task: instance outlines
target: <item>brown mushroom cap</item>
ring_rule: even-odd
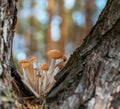
[[[28,63],[23,63],[23,66],[21,67],[26,68],[31,64]]]
[[[35,71],[39,71],[39,69],[38,68],[34,68]]]
[[[18,61],[18,64],[21,65],[24,63],[28,63],[29,61],[26,59],[25,59]]]
[[[49,50],[47,53],[48,57],[55,59],[63,58],[62,57],[63,55],[62,54],[59,50]]]
[[[45,63],[40,65],[42,70],[48,71],[49,67],[48,64]]]
[[[68,59],[67,58],[64,54],[62,57],[62,58],[64,62]]]
[[[41,74],[37,74],[36,77],[40,77],[39,78],[43,76]]]
[[[31,57],[29,61],[32,62],[37,62],[38,60],[38,58],[36,57],[32,57],[32,59]]]

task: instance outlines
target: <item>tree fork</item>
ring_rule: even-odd
[[[119,109],[120,105],[120,29],[119,31],[120,25],[120,1],[116,0],[108,0],[107,4],[100,16],[96,24],[88,35],[81,47],[78,48],[71,56],[66,65],[59,74],[55,77],[57,81],[55,85],[46,97],[48,107],[51,109],[57,108],[58,109],[62,108],[73,109],[109,109],[113,107],[115,109]],[[22,83],[21,78],[19,74],[15,68],[12,57],[12,43],[14,34],[14,30],[16,22],[16,16],[17,12],[16,5],[16,0],[1,0],[0,3],[0,50],[1,48],[0,55],[0,79],[3,79],[3,75],[6,75],[7,71],[14,79],[18,87],[19,91],[19,96],[25,96],[29,97],[33,95],[26,86]]]

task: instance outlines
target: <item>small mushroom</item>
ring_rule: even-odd
[[[27,74],[30,72],[28,71],[29,63],[27,62],[25,63],[21,63],[22,68],[23,72],[23,77],[25,80],[29,80],[27,78]]]
[[[44,71],[48,71],[49,68],[48,64],[45,63],[40,65],[42,70]]]
[[[38,75],[39,69],[38,68],[34,68],[34,75],[35,77],[34,78],[33,85],[36,91],[38,88],[38,84],[37,86],[38,82],[38,78],[36,78]]]
[[[64,62],[67,61],[67,57],[64,55],[63,54],[62,58]]]
[[[48,83],[48,77],[47,72],[49,68],[48,64],[44,63],[46,64],[41,64],[41,68],[43,72],[44,73],[42,73],[44,78],[43,78],[42,91],[44,92]]]
[[[41,74],[37,74],[36,76],[38,79],[38,90],[39,96],[41,94],[42,86],[42,79],[43,79]]]
[[[23,63],[28,63],[28,60],[27,59],[23,59],[23,60],[18,61],[18,63],[21,67]]]
[[[35,63],[39,60],[38,59],[37,57],[32,57],[32,59],[31,57],[29,61],[33,63],[33,67],[36,68],[37,67],[37,63]]]
[[[19,73],[21,77],[23,76],[24,72],[23,72],[22,64],[24,63],[28,63],[28,60],[27,59],[23,59],[23,60],[18,61],[18,65],[20,65],[20,67],[22,70],[22,72]],[[22,75],[21,76],[21,74],[22,74]]]
[[[35,86],[35,82],[36,72],[34,69],[35,68],[37,68],[37,64],[38,58],[37,57],[33,57],[29,59],[30,63],[30,70],[33,77],[33,81],[34,81],[33,85]]]
[[[55,81],[54,76],[64,67],[65,63],[66,62],[61,61],[63,62],[58,63],[55,67],[55,69],[51,77],[50,76],[51,80],[50,78],[50,84],[53,84]]]
[[[48,57],[52,59],[51,62],[49,69],[48,73],[49,71],[49,74],[52,74],[54,70],[55,66],[56,59],[58,59],[62,58],[63,55],[62,54],[59,50],[51,50],[47,52]]]
[[[38,68],[34,68],[34,71],[38,72],[40,70]]]
[[[32,75],[30,75],[34,72],[31,73],[31,69],[30,66],[31,68],[30,63],[27,59],[22,59],[24,60],[21,60],[18,62],[21,67],[23,71],[23,77],[25,81],[27,81],[31,86],[32,84]]]
[[[53,73],[53,77],[54,76],[64,67],[65,63],[66,62],[61,61],[63,62],[58,63],[55,67],[55,69]]]
[[[26,59],[20,60],[20,61],[18,61],[18,64],[21,66],[22,70],[23,68],[28,68],[29,69],[29,71],[32,74],[33,73],[33,70],[31,71],[31,64],[30,64],[30,61]],[[24,72],[23,72],[24,73]],[[32,73],[31,72],[32,72]]]
[[[32,86],[33,85],[33,81],[30,73],[29,66],[30,68],[30,63],[25,63],[22,65],[23,69],[23,73],[24,71],[23,76],[24,80],[28,82],[30,86],[31,85]]]

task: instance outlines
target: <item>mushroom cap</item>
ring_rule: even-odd
[[[39,69],[38,68],[34,68],[35,71],[39,71]]]
[[[62,57],[62,58],[64,62],[68,59],[67,58],[64,54]]]
[[[22,65],[24,63],[28,63],[30,62],[26,59],[23,59],[17,62],[19,63],[17,64]]]
[[[45,63],[40,65],[42,70],[48,71],[49,67],[48,64]]]
[[[49,50],[47,53],[48,57],[55,59],[63,58],[62,57],[63,55],[62,54],[59,50]]]
[[[38,58],[36,57],[32,57],[32,59],[31,57],[29,61],[32,62],[37,62],[38,60]]]
[[[31,64],[28,63],[23,63],[23,66],[21,67],[26,68]]]
[[[43,76],[41,74],[37,74],[36,77],[40,77],[39,78]]]

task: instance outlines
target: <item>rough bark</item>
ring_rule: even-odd
[[[17,10],[16,6],[17,0],[0,0],[0,80],[3,80],[4,78],[9,79],[8,82],[12,82],[12,83],[14,82],[13,86],[15,87],[15,84],[21,89],[19,90],[26,89],[26,91],[28,90],[27,89],[24,85],[21,80],[21,78],[18,72],[15,68],[12,56],[12,44],[14,35],[14,31],[16,23],[17,17]],[[18,94],[22,95],[26,95],[27,93],[28,92],[20,91],[19,91],[20,93]],[[10,80],[11,76],[10,78],[11,75],[13,77],[13,81]],[[29,96],[33,94],[32,93],[28,93],[28,94]]]
[[[119,31],[120,25],[120,2],[116,0],[108,0],[107,4],[100,16],[96,24],[91,31],[85,40],[81,47],[78,48],[71,56],[68,62],[64,68],[56,77],[57,83],[48,95],[47,98],[49,105],[51,109],[56,106],[56,108],[75,109],[107,109],[107,106],[110,105],[108,108],[112,107],[115,109],[119,109],[120,107],[120,68],[120,29]]]
[[[16,21],[16,17],[15,15],[17,14],[16,7],[16,2],[13,0],[13,2],[12,3],[2,0],[0,0],[0,108],[4,109],[6,105],[3,105],[2,97],[8,95],[8,94],[7,90],[11,88],[11,84],[10,83],[11,81],[10,76],[11,72],[10,67],[13,65],[12,60],[12,41],[14,34],[14,30]],[[5,86],[6,84],[4,83],[7,77],[8,81],[9,82],[6,82],[9,87],[6,88]],[[9,106],[8,107],[12,107],[11,103],[10,105],[11,99],[9,99],[9,103],[5,103]],[[7,109],[7,106],[6,108]]]
[[[85,40],[81,47],[78,48],[71,56],[66,65],[56,77],[57,82],[55,85],[46,97],[47,103],[45,108],[49,107],[51,109],[112,109],[120,109],[120,29],[119,31],[120,25],[120,1],[116,0],[108,0],[107,4],[100,16],[96,24],[91,31]],[[0,33],[0,49],[1,47],[0,55],[1,73],[1,79],[7,72],[13,76],[19,89],[19,96],[25,96],[30,97],[32,94],[24,85],[21,80],[21,78],[15,68],[11,56],[11,51],[14,28],[16,20],[16,10],[15,1],[11,0],[7,1],[5,0],[0,1],[1,6],[0,10],[2,14],[0,25],[1,26]],[[8,7],[6,8],[4,7],[4,3]],[[9,8],[9,10],[6,9]]]

